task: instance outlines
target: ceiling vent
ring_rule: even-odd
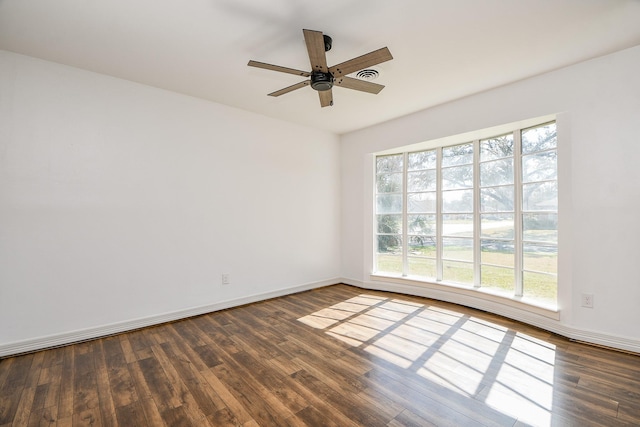
[[[357,78],[363,80],[372,80],[376,79],[379,75],[378,71],[374,69],[365,69],[358,71],[356,75]]]

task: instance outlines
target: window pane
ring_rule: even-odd
[[[508,184],[513,184],[514,175],[513,168],[513,159],[503,159],[480,164],[480,178],[481,186],[492,186]]]
[[[431,151],[426,151],[411,153],[408,154],[408,170],[413,170],[436,169],[436,150],[429,150]]]
[[[436,258],[436,247],[435,238],[431,237],[419,236],[409,236],[409,255],[429,257]]]
[[[515,289],[515,277],[514,270],[510,268],[497,267],[493,266],[481,265],[481,284],[482,288],[492,290],[501,293],[506,293],[512,297]]]
[[[388,156],[380,156],[376,158],[376,167],[377,173],[402,172],[403,168],[403,155],[392,155]]]
[[[378,233],[393,234],[402,234],[402,215],[377,215],[377,229]]]
[[[555,150],[526,156],[523,156],[522,160],[523,168],[523,182],[529,182],[551,180],[557,179],[557,153]]]
[[[442,193],[443,203],[443,212],[450,212],[454,213],[459,212],[473,212],[473,190],[456,190],[454,191],[446,191]]]
[[[526,297],[552,302],[556,301],[558,258],[558,188],[556,123],[551,123],[523,130],[468,143],[428,150],[376,157],[376,198],[375,267],[377,271],[398,277],[404,275],[433,281],[441,273],[443,281],[471,286],[480,286],[486,290],[518,298],[522,289]],[[514,150],[517,139],[519,151]],[[524,283],[519,282],[524,275]]]
[[[557,301],[557,276],[527,272],[523,272],[523,295],[528,298],[534,299],[544,303],[549,303],[555,305]]]
[[[523,210],[528,211],[557,211],[558,205],[557,192],[557,183],[555,182],[549,182],[529,184],[523,185]]]
[[[473,284],[473,264],[469,263],[450,261],[443,261],[443,280],[446,281],[459,283],[466,284]]]
[[[521,132],[522,142],[522,150],[523,154],[555,148],[557,145],[556,122],[524,130]]]
[[[401,255],[402,247],[402,235],[377,235],[377,253],[387,253]]]
[[[449,259],[467,261],[473,261],[473,240],[465,238],[443,238],[443,259]]]
[[[481,237],[486,238],[514,239],[514,214],[483,214],[481,217]]]
[[[523,244],[523,262],[524,270],[535,271],[533,272],[557,273],[557,246],[552,245]]]
[[[509,157],[513,156],[513,134],[509,134],[502,136],[480,141],[480,160],[483,161]]]
[[[407,215],[408,226],[408,230],[409,234],[418,235],[428,235],[432,236],[436,234],[436,220],[435,215]]]
[[[436,277],[436,260],[434,259],[412,257],[408,257],[408,264],[409,270],[408,274],[414,276],[418,276],[426,278],[432,278],[432,279]]]
[[[426,193],[420,193],[408,194],[408,212],[413,213],[419,213],[423,212],[427,213],[431,213],[436,211],[436,192],[428,192]]]
[[[401,255],[395,254],[385,254],[387,253],[380,254],[380,253],[376,255],[376,271],[379,272],[398,274],[402,274],[402,259]]]
[[[442,169],[442,188],[445,190],[461,188],[469,188],[473,187],[473,165],[468,165],[466,166],[461,166]]]
[[[501,266],[509,267],[513,268],[515,264],[515,247],[513,242],[494,240],[483,240],[481,242],[481,260],[482,264],[491,264]]]
[[[473,144],[469,143],[467,144],[458,145],[456,146],[446,147],[442,149],[442,157],[443,155],[442,164],[443,167],[466,164],[469,164],[473,162]]]
[[[383,195],[377,195],[376,200],[376,213],[402,213],[402,194],[391,194],[387,195],[381,194]]]
[[[481,199],[480,203],[482,212],[510,212],[514,210],[514,186],[505,186],[499,187],[482,188],[480,191]]]
[[[428,191],[436,191],[436,170],[426,170],[428,171],[409,172],[407,177],[408,181],[407,186],[409,192]]]
[[[448,214],[443,216],[443,235],[449,236],[466,237],[473,237],[474,227],[473,214]]]
[[[557,243],[557,228],[558,214],[546,213],[544,214],[523,214],[523,238],[527,241],[537,241],[542,242]]]
[[[400,173],[398,174],[381,174],[377,176],[377,189],[378,193],[383,193],[402,192],[402,174]]]

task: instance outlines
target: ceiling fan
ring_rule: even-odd
[[[275,97],[285,94],[309,85],[318,92],[321,106],[324,107],[333,105],[332,87],[336,86],[376,94],[382,90],[385,86],[370,82],[347,77],[347,75],[374,65],[393,59],[392,55],[387,47],[382,48],[331,67],[327,67],[326,52],[332,48],[332,38],[318,31],[303,29],[305,41],[310,61],[311,71],[304,71],[250,60],[248,65],[254,67],[307,77],[310,79],[268,94]]]

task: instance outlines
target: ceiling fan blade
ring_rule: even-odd
[[[248,66],[266,69],[280,72],[292,74],[307,77],[312,73],[304,71],[285,67],[269,64],[256,61],[250,60]]]
[[[377,64],[393,59],[392,55],[387,47],[385,47],[352,59],[331,67],[328,71],[333,74],[335,78],[338,78]]]
[[[334,81],[334,86],[338,85],[345,88],[361,91],[374,94],[377,94],[386,86],[366,81],[356,79],[344,76]]]
[[[276,97],[304,87],[310,84],[310,80],[306,80],[304,81],[285,88],[279,90],[268,94],[268,96],[272,96]]]
[[[318,91],[321,107],[333,106],[333,103],[332,91],[330,88],[329,90],[323,91]]]
[[[313,71],[320,71],[326,73],[328,70],[326,59],[324,38],[322,32],[318,31],[303,29],[304,36],[312,70]]]

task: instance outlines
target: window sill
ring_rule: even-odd
[[[406,277],[376,273],[369,276],[370,280],[378,283],[382,282],[414,287],[416,291],[434,291],[425,293],[415,293],[417,295],[435,299],[440,299],[457,304],[466,305],[486,311],[495,312],[489,305],[499,304],[506,307],[524,311],[555,320],[560,320],[560,312],[557,307],[553,307],[532,299],[511,297],[480,288],[475,288],[459,284],[447,282],[436,282],[410,276]],[[443,295],[450,297],[442,299]],[[459,300],[454,296],[460,296]]]

